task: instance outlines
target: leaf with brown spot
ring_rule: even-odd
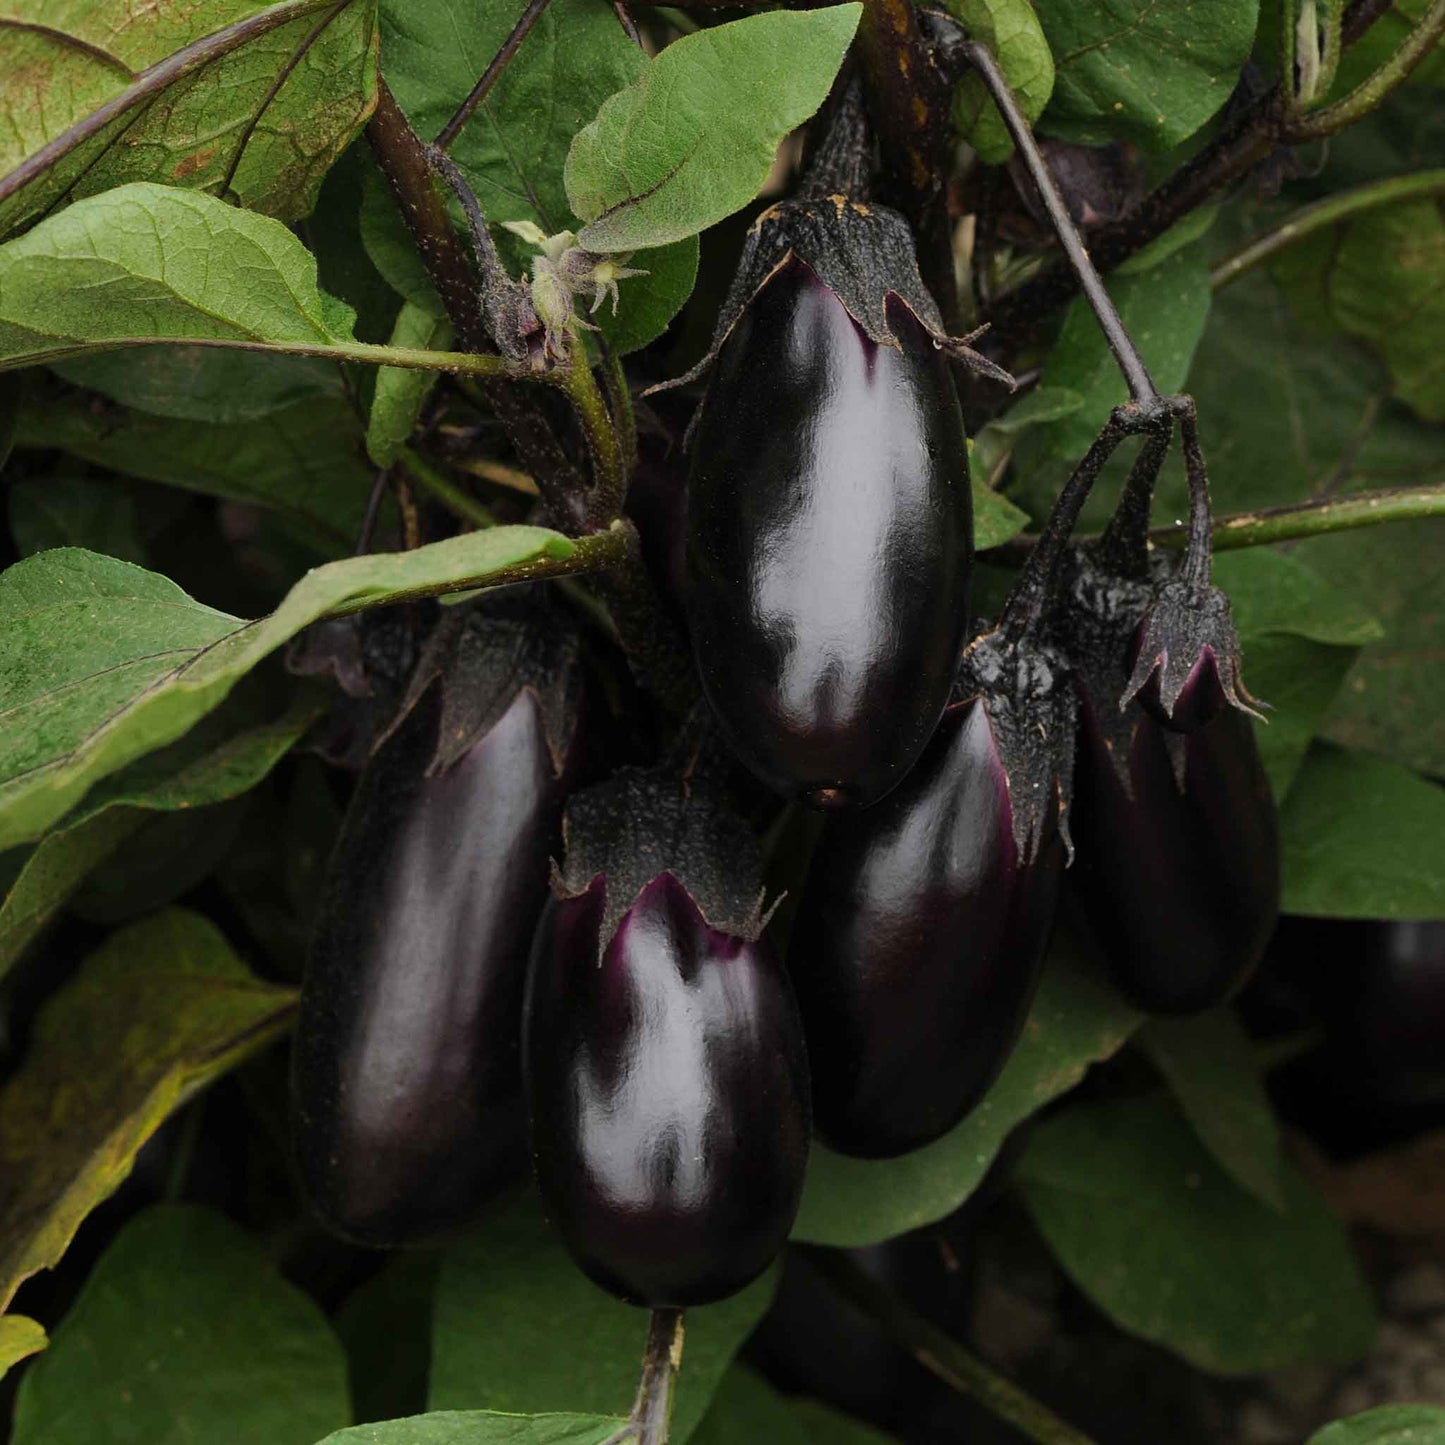
[[[0,1091],[0,1309],[10,1302],[21,1281],[59,1261],[85,1216],[127,1178],[138,1151],[169,1114],[207,1084],[282,1033],[295,1006],[295,991],[259,981],[249,973],[211,922],[185,909],[168,909],[116,932],[42,1009],[24,1063]]]

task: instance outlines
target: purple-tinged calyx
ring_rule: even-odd
[[[1241,679],[1239,643],[1227,596],[1213,585],[1176,578],[1160,587],[1139,625],[1132,673],[1118,705],[1122,711],[1134,698],[1166,727],[1178,732],[1194,732],[1231,706],[1260,718],[1259,702],[1249,694]]]

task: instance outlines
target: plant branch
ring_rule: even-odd
[[[492,349],[467,254],[452,225],[424,146],[384,82],[380,82],[378,106],[366,133],[393,190],[423,262],[442,299],[460,346],[467,352],[488,352]],[[562,530],[574,533],[583,530],[582,476],[561,445],[536,399],[503,382],[484,383],[486,400],[500,420],[527,470],[531,473],[554,520]]]
[[[970,1396],[1037,1445],[1094,1445],[1093,1441],[1001,1375],[906,1304],[886,1286],[878,1282],[839,1251],[804,1246],[805,1257],[837,1291],[873,1318],[889,1335],[931,1373],[953,1389]]]
[[[1267,509],[1230,514],[1213,519],[1211,528],[1212,550],[1218,552],[1297,540],[1386,523],[1445,517],[1445,482],[1423,486],[1395,488],[1357,493]],[[1039,535],[1019,536],[988,552],[988,557],[1000,560],[1024,560],[1037,549]],[[1168,549],[1183,549],[1189,542],[1188,524],[1152,530],[1148,541]],[[1097,539],[1086,537],[1079,540],[1089,542]]]
[[[1157,397],[1157,391],[1147,369],[1104,286],[1034,138],[1032,130],[994,56],[983,44],[970,39],[959,48],[991,95],[1037,190],[1069,265],[1085,295],[1128,386],[1132,400],[1145,403]]]
[[[591,525],[605,525],[618,515],[625,499],[629,469],[621,439],[590,367],[581,335],[575,328],[570,337],[570,354],[566,365],[557,371],[558,384],[571,403],[584,432],[594,472],[593,485],[586,497],[586,515]]]
[[[334,6],[336,0],[284,0],[193,42],[138,73],[131,84],[23,160],[15,169],[0,179],[0,202],[4,202],[89,140],[104,131],[116,119],[221,58],[284,25]]]
[[[1212,288],[1218,290],[1292,245],[1321,230],[1368,211],[1409,200],[1445,194],[1445,168],[1383,180],[1343,192],[1301,209],[1277,227],[1256,237],[1213,268],[1210,277]]]
[[[1123,219],[1092,231],[1089,250],[1098,270],[1106,273],[1149,245],[1220,190],[1245,177],[1278,146],[1290,142],[1285,130],[1288,100],[1278,84],[1237,113],[1195,156],[1186,162]],[[1004,345],[1017,342],[1042,317],[1053,313],[1071,298],[1078,286],[1069,266],[1056,262],[1037,276],[990,304],[980,317]],[[1355,0],[1346,11],[1340,42],[1344,48],[1358,41],[1390,7],[1389,0]],[[1322,111],[1306,118],[1316,124]]]
[[[957,319],[957,303],[947,210],[948,144],[951,138],[950,90],[936,65],[921,28],[914,0],[865,0],[856,42],[871,115],[879,139],[883,162],[882,173],[914,228],[922,278],[950,325]]]
[[[1410,30],[1392,56],[1349,94],[1338,101],[1302,116],[1290,117],[1286,130],[1288,142],[1296,144],[1321,139],[1355,122],[1374,109],[1394,90],[1399,87],[1431,52],[1445,33],[1445,0],[1435,0],[1429,9]]]
[[[473,115],[505,67],[511,60],[524,39],[548,6],[551,0],[529,0],[528,4],[504,42],[470,92],[437,136],[434,145],[439,150],[445,152]]]

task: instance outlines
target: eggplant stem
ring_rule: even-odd
[[[509,34],[468,95],[442,129],[433,144],[436,150],[446,152],[456,137],[471,118],[548,5],[551,0],[531,0]]]
[[[674,1381],[681,1362],[684,1340],[683,1311],[676,1309],[654,1309],[651,1316],[637,1395],[627,1423],[605,1441],[602,1445],[620,1445],[624,1442],[633,1442],[637,1445],[666,1445],[669,1433]]]
[[[1190,509],[1188,542],[1180,574],[1182,580],[1198,588],[1208,587],[1211,579],[1212,517],[1207,471],[1198,432],[1196,411],[1192,398],[1182,397],[1177,399],[1181,404],[1178,414],[1180,424],[1181,440],[1190,495]]]
[[[1032,130],[993,54],[980,42],[970,39],[959,46],[959,53],[968,61],[988,90],[1020,154],[1047,213],[1056,236],[1127,383],[1132,400],[1143,403],[1155,400],[1159,396],[1148,370],[1108,294],[1034,138]]]
[[[1148,576],[1149,534],[1150,515],[1158,477],[1172,441],[1173,428],[1171,419],[1148,435],[1124,485],[1115,512],[1098,544],[1097,553],[1101,562],[1110,570],[1122,576],[1143,580]]]

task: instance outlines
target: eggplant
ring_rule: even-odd
[[[1185,1015],[1223,1004],[1238,991],[1260,960],[1277,920],[1279,904],[1279,845],[1277,816],[1250,719],[1236,707],[1228,707],[1205,726],[1184,736],[1172,735],[1152,716],[1130,703],[1124,727],[1104,728],[1094,695],[1082,688],[1072,825],[1078,853],[1073,872],[1076,895],[1100,942],[1115,983],[1130,1000],[1150,1014]]]
[[[794,926],[788,959],[805,1024],[819,1136],[841,1152],[864,1157],[889,1157],[911,1151],[945,1134],[982,1098],[1012,1052],[1036,989],[1058,894],[1064,854],[1056,802],[1042,823],[1042,837],[1033,851],[1022,850],[1016,835],[1010,773],[995,725],[998,701],[978,697],[949,711],[921,761],[899,788],[867,812],[830,818],[823,830]]]
[[[460,668],[443,683],[423,667],[417,695],[361,774],[323,885],[292,1053],[293,1138],[302,1181],[315,1212],[332,1231],[359,1244],[388,1247],[430,1242],[466,1223],[501,1190],[525,1177],[527,1160],[520,1055],[521,1012],[530,942],[547,893],[548,866],[573,765],[549,728],[546,706],[536,687],[509,685],[493,696],[476,735],[469,737],[444,683],[462,684]]]
[[[644,823],[631,857],[580,880],[594,865],[577,853],[588,819],[573,805],[567,815],[568,861],[545,911],[533,949],[525,1013],[524,1050],[537,1181],[550,1218],[583,1272],[622,1300],[655,1308],[678,1308],[715,1301],[741,1289],[766,1269],[786,1240],[800,1201],[810,1133],[807,1063],[789,979],[762,933],[755,892],[741,919],[705,915],[698,874],[748,864],[719,850],[699,867],[698,854],[711,846],[706,833]],[[648,781],[625,777],[619,811],[654,818]],[[698,809],[698,797],[678,794],[679,808]]]
[[[867,805],[889,791],[919,756],[943,711],[965,626],[971,540],[966,441],[948,364],[920,323],[899,303],[888,306],[897,346],[875,343],[859,329],[841,299],[796,259],[767,282],[737,323],[722,350],[696,433],[689,493],[688,616],[704,692],[739,758],[777,792],[824,806]]]

